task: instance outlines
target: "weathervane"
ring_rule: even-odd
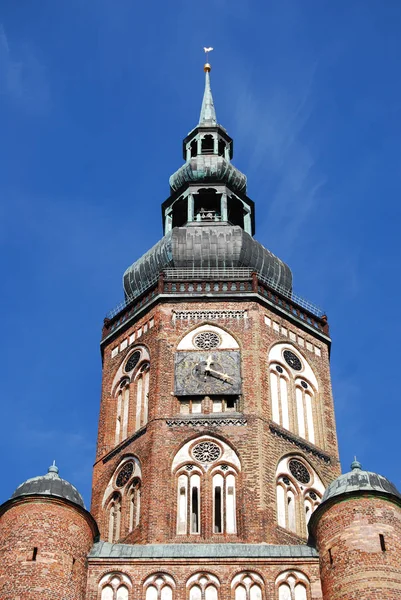
[[[206,55],[206,60],[208,63],[208,53],[212,51],[213,51],[213,47],[204,47],[204,51]]]
[[[211,67],[208,61],[208,56],[209,52],[213,51],[213,47],[204,47],[204,51],[206,55],[206,63],[204,66],[204,71],[206,72],[210,72],[211,68]]]

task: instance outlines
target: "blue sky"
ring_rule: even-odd
[[[0,501],[6,500],[22,480],[43,473],[55,457],[62,475],[78,487],[89,505],[92,463],[94,458],[101,376],[99,341],[104,314],[122,299],[121,277],[126,268],[161,237],[160,203],[168,196],[168,176],[181,165],[181,140],[197,121],[203,90],[203,45],[212,45],[212,85],[218,118],[235,140],[234,164],[248,175],[248,193],[256,203],[257,239],[292,266],[295,291],[327,310],[333,339],[332,373],[342,465],[347,470],[355,452],[366,468],[386,474],[401,488],[399,461],[399,348],[401,329],[398,307],[400,294],[401,100],[400,66],[401,50],[401,3],[397,0],[355,0],[334,2],[326,0],[225,0],[136,2],[132,0],[2,1],[0,7],[0,226],[2,294],[2,413]]]

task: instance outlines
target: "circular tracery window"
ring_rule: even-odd
[[[284,358],[287,363],[292,369],[296,371],[300,371],[302,368],[302,364],[298,357],[292,351],[288,350],[284,350],[283,355]]]
[[[116,486],[119,487],[123,487],[129,480],[132,475],[134,470],[134,466],[133,462],[128,462],[123,465],[123,466],[117,476],[116,481]]]
[[[212,442],[204,441],[196,445],[192,450],[192,454],[195,459],[202,463],[210,463],[215,461],[219,458],[221,454],[221,450],[218,445]]]
[[[206,350],[213,349],[219,347],[221,343],[221,339],[219,335],[212,331],[205,331],[198,334],[194,337],[193,342],[194,346],[200,349]]]
[[[310,479],[310,475],[303,463],[295,459],[289,460],[289,469],[292,475],[301,483],[305,484],[309,483]]]
[[[135,351],[129,358],[125,366],[125,371],[128,372],[132,371],[135,367],[139,361],[141,354],[139,351]]]

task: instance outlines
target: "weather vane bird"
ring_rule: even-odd
[[[212,51],[213,51],[213,47],[204,47],[204,51],[206,55],[206,59],[208,62],[208,53]]]

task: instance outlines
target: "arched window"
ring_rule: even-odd
[[[276,473],[276,485],[277,519],[278,525],[303,537],[307,537],[308,533],[307,526],[312,513],[320,503],[324,491],[324,487],[319,477],[311,466],[307,463],[303,457],[291,455],[282,459],[279,464]]]
[[[209,154],[214,152],[214,136],[210,134],[207,134],[202,138],[201,143],[201,150],[202,154]]]
[[[147,423],[148,417],[148,407],[149,385],[149,363],[144,363],[141,367],[135,379],[136,387],[136,407],[135,430],[137,430]]]
[[[128,528],[129,532],[133,531],[135,527],[139,524],[140,512],[140,493],[141,489],[140,484],[140,480],[136,477],[127,489],[128,509]]]
[[[311,367],[304,357],[290,344],[281,343],[273,346],[269,354],[269,372],[271,407],[272,419],[284,428],[309,441],[314,444],[321,442],[320,429],[320,418],[319,391],[317,379]]]
[[[121,518],[121,494],[117,492],[114,492],[109,502],[107,510],[108,514],[108,541],[112,543],[118,540],[120,536]]]
[[[262,579],[258,574],[251,572],[237,574],[232,580],[231,587],[234,592],[234,600],[262,600],[263,595],[261,590],[264,588]]]
[[[141,469],[138,459],[132,456],[126,456],[119,464],[111,478],[103,496],[103,505],[105,513],[105,528],[104,535],[108,541],[113,543],[124,537],[138,526],[140,522]]]
[[[277,600],[308,600],[309,596],[310,586],[309,581],[305,575],[299,571],[286,571],[279,575],[276,580]]]
[[[102,577],[101,581],[99,582],[100,596],[100,600],[130,600],[130,594],[132,587],[129,577],[124,574],[118,573],[111,573]]]
[[[215,576],[208,573],[197,573],[188,579],[186,586],[189,591],[189,600],[218,600],[218,592],[220,585],[219,580]]]
[[[124,362],[120,367],[114,379],[113,386],[113,393],[115,400],[115,413],[116,417],[115,428],[115,445],[119,444],[134,432],[142,427],[147,423],[148,417],[149,375],[149,355],[146,349],[141,346],[136,346],[133,350],[126,358]]]
[[[121,381],[118,387],[117,400],[116,432],[116,444],[127,437],[128,426],[129,406],[129,398],[130,390],[129,392],[130,381],[128,377],[124,377]]]
[[[159,573],[161,574],[156,574],[149,577],[144,581],[145,600],[173,600],[173,591],[175,588],[175,583],[172,577],[163,573]]]
[[[177,520],[176,530],[178,535],[200,534],[202,524],[211,523],[212,531],[207,533],[220,534],[236,534],[237,530],[237,476],[240,469],[240,464],[238,458],[231,448],[223,442],[207,436],[203,436],[186,444],[177,454],[174,460],[172,469],[177,481]],[[210,515],[205,514],[207,508],[212,511]]]

